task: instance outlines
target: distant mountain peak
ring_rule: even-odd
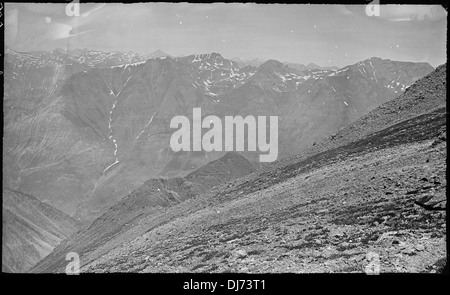
[[[216,52],[212,52],[211,54],[211,58],[218,58],[223,59],[222,55],[221,54]]]
[[[314,63],[310,63],[306,66],[310,69],[321,69],[321,67]]]
[[[165,57],[170,57],[170,55],[161,50],[159,50],[159,49],[151,53],[146,56],[149,59]]]
[[[159,50],[154,51],[153,54],[162,54],[166,55],[168,54],[163,51],[158,49]]]
[[[314,63],[309,63],[307,66],[308,69],[311,70],[335,70],[339,69],[339,67],[333,66],[320,66]]]
[[[284,64],[276,60],[271,59],[269,60],[268,60],[260,66],[261,71],[262,70],[267,69],[271,69],[284,68],[285,66]]]
[[[237,57],[233,58],[231,60],[237,63],[240,67],[244,67],[249,66],[258,67],[263,64],[266,60],[256,58],[249,60],[244,59]]]

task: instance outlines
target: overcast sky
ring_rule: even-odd
[[[411,6],[397,5],[381,6],[379,16],[367,16],[365,6],[282,4],[171,4],[144,3],[134,4],[81,4],[80,16],[67,16],[65,4],[15,4],[5,4],[5,42],[11,49],[19,51],[50,50],[57,48],[88,48],[109,51],[117,50],[149,53],[159,49],[175,56],[203,53],[218,52],[226,58],[240,57],[246,59],[256,58],[295,62],[306,64],[313,62],[322,66],[345,66],[373,56],[404,61],[425,61],[435,67],[446,62],[446,41],[447,13],[441,6]]]

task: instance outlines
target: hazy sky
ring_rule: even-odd
[[[373,56],[404,61],[425,61],[435,66],[446,62],[447,13],[441,6],[415,6],[395,5],[381,6],[379,16],[368,16],[364,5],[350,5],[262,4],[190,4],[186,3],[90,4],[81,4],[79,16],[67,16],[65,4],[14,4],[5,4],[5,41],[7,46],[17,51],[50,50],[57,48],[89,48],[108,51],[117,50],[149,53],[159,49],[175,56],[203,53],[218,52],[226,58],[240,57],[246,59],[260,58],[296,62],[306,64],[313,62],[323,66],[333,65],[344,66]]]

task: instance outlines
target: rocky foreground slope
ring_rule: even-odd
[[[277,163],[268,168],[215,187],[206,193],[154,212],[117,230],[106,239],[88,248],[70,241],[60,246],[31,271],[36,272],[63,272],[65,265],[64,256],[69,251],[81,249],[82,272],[358,272],[364,272],[369,264],[377,263],[381,272],[436,272],[436,261],[446,256],[446,211],[428,211],[414,203],[425,198],[437,208],[446,208],[446,65],[421,79],[406,92],[393,101],[383,105],[340,133],[346,136],[341,142],[333,142],[336,136],[323,141],[324,150],[310,150],[310,155],[299,155]]]
[[[79,222],[47,204],[41,202],[32,196],[16,191],[4,188],[2,196],[3,204],[2,237],[2,272],[25,272],[35,265],[39,261],[46,256],[63,240],[67,238],[75,232],[81,224]]]

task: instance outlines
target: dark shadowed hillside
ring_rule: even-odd
[[[41,202],[32,196],[8,189],[3,189],[3,219],[2,252],[2,271],[7,272],[25,272],[46,256],[63,240],[67,238],[76,231],[80,225],[79,222],[47,204]]]
[[[211,162],[186,176],[185,179],[189,181],[201,184],[206,190],[215,186],[216,185],[247,175],[255,170],[254,166],[244,157],[234,152],[229,152],[217,160]]]
[[[237,153],[229,152],[222,157],[207,164],[183,178],[160,179],[151,179],[113,206],[88,226],[62,243],[53,255],[57,256],[72,247],[78,253],[94,255],[99,255],[95,250],[103,244],[108,243],[115,245],[121,242],[116,238],[123,234],[127,235],[127,232],[146,218],[151,218],[167,211],[170,207],[202,194],[215,186],[248,174],[255,170],[251,163],[245,158]]]

